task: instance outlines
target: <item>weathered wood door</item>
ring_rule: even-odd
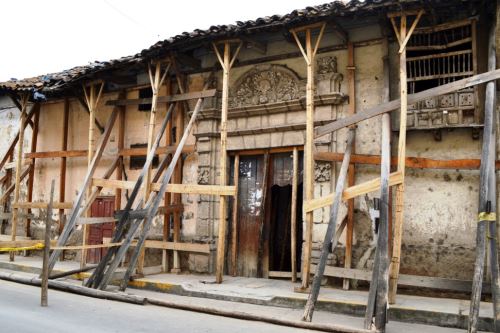
[[[114,212],[115,197],[100,197],[94,201],[91,207],[91,217],[112,217]],[[102,224],[98,224],[90,225],[89,232],[88,244],[103,244],[103,238],[111,238],[114,228],[114,223],[104,223]],[[100,249],[88,249],[87,262],[90,263],[99,263],[101,259],[106,253],[107,249],[104,248]]]
[[[263,219],[261,215],[264,209],[263,194],[264,156],[240,156],[239,173],[238,214],[237,239],[237,272],[238,276],[251,277],[258,277],[259,256],[259,246],[261,243]]]

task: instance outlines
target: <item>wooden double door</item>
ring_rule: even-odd
[[[293,173],[292,152],[286,153],[245,156],[241,154],[239,165],[238,197],[237,212],[237,224],[236,228],[237,250],[236,270],[238,276],[251,277],[267,277],[270,271],[291,272],[291,211],[292,177]],[[296,237],[296,264],[300,267],[302,236],[302,177],[299,177],[296,211],[297,220]],[[234,166],[231,175],[234,180]]]
[[[111,217],[114,215],[115,201],[115,196],[110,196],[108,197],[98,197],[93,203],[91,207],[91,217]],[[114,230],[114,223],[103,223],[101,224],[93,224],[89,226],[88,244],[103,244],[103,238],[111,238]],[[87,253],[87,263],[99,263],[102,258],[106,253],[107,249],[105,248],[98,248],[96,249],[89,249]]]

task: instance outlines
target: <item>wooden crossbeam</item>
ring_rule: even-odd
[[[195,252],[209,254],[210,252],[210,244],[187,243],[175,242],[168,242],[152,240],[145,240],[145,247],[149,248],[158,249],[170,250],[190,252]]]
[[[357,197],[364,194],[379,190],[380,188],[380,178],[375,178],[375,179],[356,185],[350,187],[344,190],[342,199],[345,201],[349,199]],[[334,194],[332,193],[323,197],[303,202],[303,212],[309,212],[332,204],[334,200]],[[402,183],[402,176],[400,172],[394,172],[390,174],[389,185],[392,186]]]
[[[188,184],[168,184],[166,191],[172,193],[197,194],[232,196],[234,196],[236,192],[236,187],[234,186],[205,185]],[[116,180],[110,179],[93,178],[92,185],[95,186],[116,189],[120,188],[123,189],[133,189],[136,183],[135,181]],[[159,191],[162,183],[151,183],[151,191]]]
[[[17,203],[13,203],[12,206],[13,208],[22,209],[47,209],[49,204],[50,203],[44,202],[19,202]],[[70,209],[74,206],[72,202],[54,202],[52,208],[55,209]]]
[[[497,70],[490,71],[436,87],[413,94],[409,94],[407,102],[411,104],[436,96],[442,95],[466,88],[482,84],[487,82],[496,80],[500,78],[500,69],[495,69]],[[340,119],[319,127],[315,128],[315,138],[317,138],[340,129],[391,111],[398,109],[401,105],[401,99],[397,99],[376,106],[358,113],[349,117]]]
[[[35,152],[25,153],[24,156],[26,158],[48,158],[79,157],[83,157],[88,155],[88,150],[73,150],[67,151],[62,150],[58,151]]]
[[[158,103],[168,103],[180,101],[184,101],[201,98],[212,97],[217,93],[216,89],[211,89],[198,92],[194,92],[184,93],[174,95],[166,96],[158,96]],[[129,99],[107,100],[106,105],[126,106],[144,104],[152,104],[152,98],[143,98],[139,99]]]
[[[91,224],[95,224],[112,223],[116,222],[116,219],[112,217],[82,217],[78,219],[77,224],[78,225]]]
[[[455,169],[472,170],[479,169],[481,161],[480,159],[463,159],[441,160],[419,157],[406,157],[406,161],[405,163],[407,168],[424,169]],[[351,156],[351,163],[371,165],[380,165],[381,161],[380,155],[355,154]],[[343,158],[343,153],[331,152],[316,152],[314,155],[315,160],[321,161],[340,162]],[[495,168],[500,171],[500,160],[495,161]],[[394,156],[391,160],[391,164],[393,165],[397,164],[397,158]]]
[[[142,156],[147,155],[147,148],[130,148],[126,149],[123,149],[119,151],[119,155],[122,156]],[[168,146],[158,147],[157,151],[155,152],[158,154],[169,154],[175,152],[177,145],[172,145]],[[196,150],[194,145],[185,145],[182,150],[182,153],[186,153],[187,154],[192,153]]]

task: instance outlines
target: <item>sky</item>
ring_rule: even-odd
[[[0,54],[0,82],[15,78],[20,79],[55,72],[96,61],[103,61],[137,53],[159,41],[187,31],[198,29],[205,29],[213,25],[228,24],[276,14],[286,14],[293,10],[328,2],[328,0],[204,0],[186,0],[182,1],[154,0],[11,0],[2,2],[0,13],[0,26],[2,26]]]

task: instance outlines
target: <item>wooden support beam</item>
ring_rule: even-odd
[[[41,278],[41,306],[44,307],[48,306],[48,291],[49,269],[48,265],[49,257],[51,232],[52,216],[52,206],[54,198],[54,194],[55,180],[52,180],[51,185],[50,196],[45,224],[44,244],[43,255],[42,271]]]
[[[0,199],[0,203],[4,203],[8,201],[7,199],[9,198],[11,193],[13,192],[15,188],[15,184],[11,184],[3,193],[1,198]],[[20,181],[21,181],[30,173],[31,169],[31,167],[27,167],[23,172],[20,177]]]
[[[36,107],[32,129],[31,148],[31,152],[36,152],[37,148],[37,144],[39,128],[40,104],[38,103],[34,106]],[[32,163],[29,169],[28,182],[28,194],[27,198],[29,202],[33,200],[33,193],[35,170],[36,165],[35,164],[35,159],[32,159]],[[29,237],[31,236],[31,219],[28,218],[26,221],[26,236]],[[28,210],[28,215],[32,212]]]
[[[486,83],[500,78],[500,69],[495,69],[497,70],[490,71],[450,83],[416,93],[407,95],[407,104],[412,104],[432,97],[446,94],[452,92]],[[315,131],[315,138],[317,138],[340,129],[374,117],[400,108],[401,104],[401,99],[396,99],[386,103],[384,103],[358,113],[352,116],[334,121],[330,123],[316,128]]]
[[[145,247],[148,248],[159,249],[179,251],[210,254],[210,245],[201,243],[190,243],[172,242],[168,242],[152,240],[145,240]]]
[[[88,217],[84,218],[79,218],[77,222],[77,225],[91,224],[95,224],[112,223],[116,222],[116,219],[112,217]]]
[[[224,46],[223,55],[221,55],[216,42],[212,44],[217,57],[223,70],[223,83],[222,98],[221,115],[220,132],[221,138],[220,161],[220,186],[227,186],[227,123],[229,103],[229,76],[231,68],[238,55],[242,45],[240,40],[237,41],[238,45],[234,53],[231,55],[231,41],[226,40],[221,42]],[[224,271],[224,267],[227,223],[226,217],[227,209],[227,201],[224,196],[220,196],[219,213],[218,239],[216,269],[216,283],[222,283]]]
[[[64,246],[66,242],[71,234],[76,223],[77,218],[79,217],[80,207],[83,201],[86,190],[90,185],[94,173],[101,158],[107,143],[116,119],[118,111],[115,107],[109,118],[95,154],[91,163],[89,166],[81,188],[75,201],[72,207],[72,211],[69,219],[65,225],[63,230],[58,240],[58,246]],[[60,250],[54,250],[51,255],[49,266],[49,272],[52,270],[60,254]]]
[[[86,101],[87,109],[89,112],[88,145],[88,156],[87,160],[88,168],[90,168],[92,163],[94,154],[95,146],[95,135],[96,119],[97,107],[104,88],[104,82],[96,83],[90,83],[89,92],[87,92],[87,88],[84,84],[82,87]],[[83,228],[82,245],[85,246],[88,240],[88,234],[89,230],[85,224]],[[86,264],[86,260],[87,252],[83,251],[81,255],[80,267],[84,268]],[[91,195],[91,186],[88,186],[88,188],[85,188],[87,201]],[[90,213],[85,213],[89,216],[90,216]]]
[[[61,150],[65,152],[68,147],[69,121],[69,113],[70,103],[68,98],[64,98],[64,105],[62,122],[61,145]],[[66,182],[66,175],[67,161],[67,157],[61,157],[60,161],[59,178],[59,202],[65,202]],[[59,227],[58,234],[60,234],[64,228],[65,220],[64,210],[59,210]],[[64,259],[64,253],[63,253],[61,259]]]
[[[87,102],[78,94],[75,94],[77,99],[83,107],[84,109],[89,115],[90,117],[90,110],[89,110]],[[94,119],[94,123],[97,128],[100,132],[102,135],[104,131],[104,128],[100,123],[97,118],[93,117]]]
[[[239,167],[240,155],[236,154],[234,157],[234,169],[233,183],[235,187],[235,194],[233,198],[232,211],[232,216],[231,239],[231,272],[232,276],[237,276],[237,246],[238,232],[237,234],[238,226],[238,204],[239,174]]]
[[[23,157],[33,159],[36,158],[42,159],[47,158],[62,158],[83,157],[88,156],[88,150],[62,150],[58,151],[53,151],[39,152],[25,153]]]
[[[494,163],[496,156],[496,118],[497,114],[496,93],[496,84],[493,80],[486,85],[484,112],[484,127],[481,159],[478,214],[476,238],[476,258],[475,262],[468,325],[468,333],[477,333],[485,262],[486,256],[486,245],[488,245],[489,266],[491,275],[494,321],[494,332],[500,332],[500,287],[498,261],[498,242],[496,208],[498,199],[496,195],[496,174],[494,168]],[[488,47],[488,70],[494,70],[496,66],[496,27],[500,8],[497,8],[497,15],[490,29]]]
[[[18,203],[20,196],[20,181],[22,170],[23,157],[24,143],[24,131],[26,126],[27,114],[27,110],[29,98],[29,93],[24,93],[20,99],[21,110],[20,123],[20,127],[18,143],[16,164],[17,166],[15,170],[14,195],[14,203]],[[14,207],[12,220],[11,233],[11,240],[14,241],[16,240],[17,233],[18,209]],[[15,256],[15,252],[10,252],[10,261],[14,261]]]
[[[326,24],[323,21],[312,25],[304,26],[290,30],[295,39],[298,47],[304,57],[306,63],[307,69],[306,102],[306,138],[304,148],[304,182],[305,198],[308,202],[314,198],[314,161],[313,157],[314,147],[314,102],[315,80],[315,57],[324,32]],[[313,218],[312,212],[307,212],[305,219],[306,225],[304,251],[302,265],[302,280],[301,289],[305,291],[308,287],[310,279],[310,264],[312,248]],[[313,46],[312,35],[312,31],[319,28],[319,33]],[[305,36],[305,45],[304,47],[298,35],[299,32],[304,32]]]
[[[118,134],[117,147],[119,152],[124,149],[125,143],[125,127],[126,121],[125,123],[126,116],[125,107],[121,107],[119,110],[118,119]],[[122,180],[124,171],[125,169],[123,156],[119,156],[117,163],[116,178],[118,180]],[[116,189],[115,194],[115,211],[121,210],[122,193],[122,189]],[[118,97],[126,97],[126,93],[122,91]]]
[[[480,168],[481,160],[479,159],[463,159],[443,160],[439,160],[421,157],[406,157],[405,163],[407,168],[424,169],[443,169],[476,170]],[[351,163],[371,165],[381,165],[381,155],[375,155],[355,154],[351,156]],[[329,152],[315,152],[314,156],[315,160],[323,161],[338,162],[343,160],[343,153]],[[495,169],[500,171],[500,160],[495,161]],[[398,159],[395,157],[391,159],[391,164],[397,164]]]
[[[16,209],[48,209],[48,203],[46,202],[17,202],[19,203],[14,203],[13,202],[12,207]],[[54,202],[53,204],[53,208],[56,209],[71,209],[73,205],[71,202]]]
[[[355,129],[350,129],[348,135],[345,151],[345,156],[340,169],[335,191],[336,197],[330,209],[330,216],[328,225],[323,242],[319,262],[314,277],[310,294],[306,303],[302,320],[305,321],[310,322],[312,319],[316,303],[319,295],[320,287],[322,282],[326,264],[330,251],[333,251],[336,246],[336,242],[331,243],[334,238],[336,229],[338,213],[340,208],[341,201],[341,197],[348,175],[349,161],[355,135]]]
[[[380,189],[380,178],[375,178],[375,179],[359,184],[353,186],[345,189],[341,198],[345,201]],[[322,197],[304,202],[303,207],[303,212],[310,212],[323,207],[330,205],[334,202],[335,194],[333,193]],[[403,178],[400,172],[394,172],[390,174],[389,181],[389,186],[394,186],[402,183]]]
[[[157,96],[157,103],[169,103],[190,100],[215,96],[216,92],[216,89],[211,89],[198,92],[190,92],[167,96]],[[107,100],[106,105],[126,106],[144,104],[152,104],[152,98],[143,98],[139,99],[129,99]]]
[[[146,148],[130,148],[126,149],[122,149],[119,151],[119,155],[124,157],[127,156],[140,156],[147,155],[147,151]],[[158,147],[157,152],[157,154],[169,154],[174,153],[177,148],[177,145],[170,145],[168,146]],[[195,146],[193,145],[185,145],[182,151],[182,153],[189,154],[189,153],[193,153],[195,150]]]
[[[347,227],[345,243],[345,253],[344,268],[351,268],[353,239],[354,233],[354,198],[347,200]],[[348,42],[348,64],[347,69],[348,73],[349,95],[349,115],[354,115],[356,112],[356,100],[355,75],[354,46],[352,42]],[[355,185],[355,164],[350,162],[348,171],[347,186],[350,187]],[[348,279],[343,279],[343,289],[348,291],[350,283]],[[354,136],[352,144],[352,153],[355,153],[356,140]]]

